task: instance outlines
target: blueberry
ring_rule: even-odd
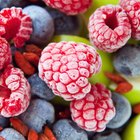
[[[53,131],[55,135],[57,140],[88,140],[88,137],[85,131],[79,128],[73,121],[66,119],[62,119],[58,121],[54,124],[53,129]]]
[[[43,46],[47,45],[47,44],[51,39],[53,35],[54,31],[54,23],[52,18],[48,12],[43,8],[39,6],[32,5],[25,7],[23,10],[24,13],[29,15],[31,17],[33,25],[33,32],[30,39],[30,42],[40,46],[40,45]]]
[[[123,74],[127,76],[136,76],[140,75],[140,47],[138,46],[126,45],[115,53],[113,63],[115,68],[118,72]]]
[[[80,19],[78,16],[69,16],[57,10],[50,8],[47,7],[47,10],[53,18],[54,19],[55,33],[56,35],[63,34],[67,34],[78,35],[80,31],[81,24]]]
[[[0,136],[1,136],[7,140],[24,140],[26,139],[22,136],[24,135],[22,135],[17,131],[12,128],[6,128],[0,132]]]
[[[111,131],[106,131],[106,132],[95,134],[97,135],[93,136],[93,140],[121,140],[121,138],[118,133]]]
[[[55,114],[54,107],[48,102],[44,100],[40,99],[34,99],[36,100],[31,100],[31,102],[28,108],[24,113],[20,115],[20,119],[27,125],[28,125],[28,127],[33,129],[37,131],[37,132],[41,132],[42,131],[42,127],[47,123],[49,124],[53,123],[55,118]]]
[[[131,115],[132,111],[131,106],[128,100],[123,96],[117,93],[112,93],[112,99],[114,103],[116,110],[116,114],[115,116],[107,125],[108,128],[115,129],[123,126],[129,119]]]
[[[39,78],[38,74],[33,74],[35,75],[30,76],[28,79],[29,82],[31,87],[31,92],[33,96],[34,96],[34,95],[47,100],[50,100],[54,98],[54,95],[52,91],[47,85],[44,81]]]
[[[4,117],[0,115],[0,126],[3,127],[7,127],[9,124],[9,119]]]

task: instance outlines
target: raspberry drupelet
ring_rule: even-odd
[[[22,47],[27,40],[29,40],[30,36],[32,32],[32,22],[30,17],[22,12],[22,8],[19,8],[14,7],[10,8],[5,8],[0,11],[0,17],[2,18],[1,20],[5,22],[3,23],[0,22],[0,27],[3,29],[5,29],[5,33],[2,33],[2,38],[3,36],[6,40],[10,41],[13,40],[14,43],[16,48]]]
[[[87,95],[86,94],[90,92],[91,86],[91,85],[88,81],[88,79],[91,75],[96,73],[100,70],[101,66],[101,59],[99,55],[93,47],[87,45],[82,43],[68,42],[61,42],[57,43],[51,43],[43,50],[39,63],[39,75],[41,79],[45,81],[52,90],[53,90],[54,94],[58,95],[62,97],[66,100],[69,100],[80,99]]]
[[[125,45],[130,38],[131,36],[131,26],[129,22],[129,20],[126,13],[125,12],[119,5],[108,5],[98,8],[90,17],[88,27],[89,33],[89,37],[92,44],[99,49],[108,52],[114,52]]]
[[[9,45],[7,41],[3,38],[0,37],[0,70],[1,70],[6,66],[11,63],[12,58],[11,54],[11,50]]]
[[[87,94],[83,99],[77,100],[72,101],[70,105],[72,119],[76,122],[78,126],[85,130],[90,131],[100,132],[104,130],[105,130],[106,126],[107,123],[114,117],[116,112],[114,107],[113,102],[111,98],[111,94],[109,90],[105,88],[102,84],[95,84],[97,85],[92,85],[92,87],[90,93]]]
[[[5,69],[3,73],[0,76],[0,89],[1,93],[0,98],[0,114],[5,117],[11,117],[19,115],[24,112],[27,108],[29,104],[30,100],[30,86],[28,82],[24,76],[23,72],[19,69],[18,68],[14,68],[12,65],[8,65]]]
[[[53,8],[60,10],[62,12],[63,12],[68,15],[76,15],[80,13],[84,13],[90,6],[92,2],[92,0],[52,0],[54,1],[50,0],[43,0],[46,4],[47,5]]]

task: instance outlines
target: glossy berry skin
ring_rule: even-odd
[[[57,140],[88,140],[88,137],[85,131],[79,128],[73,121],[66,119],[60,119],[62,120],[58,120],[53,126],[53,131],[55,135]]]
[[[101,59],[99,55],[93,47],[87,45],[82,43],[68,42],[60,42],[58,43],[51,43],[43,50],[39,63],[39,68],[38,66],[39,71],[39,75],[42,80],[44,80],[53,91],[56,95],[60,96],[66,100],[82,99],[90,90],[91,88],[90,82],[89,84],[87,77],[88,78],[93,74],[97,73],[100,69],[101,65]]]
[[[5,39],[0,37],[0,70],[2,70],[4,68],[6,68],[4,67],[10,64],[12,60],[10,47],[8,43]]]
[[[19,48],[22,47],[23,47],[24,43],[28,40],[29,40],[30,36],[32,32],[32,23],[31,19],[28,15],[24,14],[23,13],[21,8],[11,7],[13,8],[5,8],[0,11],[0,13],[3,17],[2,18],[3,21],[4,19],[5,23],[1,25],[1,22],[0,24],[4,29],[5,27],[5,33],[1,36],[3,37],[7,40],[9,41],[13,40],[15,47]]]
[[[140,58],[140,47],[135,45],[136,46],[132,45],[126,44],[128,45],[126,45],[115,53],[114,56],[113,60],[113,64],[117,72],[118,72],[127,76],[131,76],[133,77],[140,76],[140,60],[139,62]]]
[[[5,137],[5,140],[25,140],[24,136],[14,129],[12,128],[6,128],[0,132],[0,137],[1,135],[4,139]]]
[[[44,99],[49,100],[53,99],[55,96],[52,91],[47,85],[44,81],[39,78],[38,74],[33,74],[35,75],[30,76],[28,79],[29,82],[31,87],[31,92],[32,96],[37,96]]]
[[[63,12],[68,15],[76,15],[82,13],[83,13],[88,9],[92,2],[92,0],[83,0],[85,1],[81,0],[52,0],[54,1],[50,0],[43,0],[46,4],[47,5],[51,7],[61,11],[62,12]]]
[[[54,122],[55,118],[55,112],[54,108],[52,104],[44,100],[40,99],[34,99],[36,100],[31,100],[30,104],[28,108],[24,113],[20,115],[20,119],[30,128],[34,129],[35,131],[40,132],[43,130],[43,126],[47,123],[48,124],[52,124]]]
[[[23,12],[31,17],[33,26],[33,32],[29,41],[29,42],[40,46],[44,46],[48,44],[48,43],[51,39],[54,33],[54,23],[52,18],[48,12],[43,8],[39,6],[33,5],[29,6],[28,6],[23,9]]]
[[[132,111],[131,106],[129,102],[126,98],[121,95],[117,93],[112,93],[112,99],[115,106],[116,111],[116,115],[115,116],[107,125],[108,128],[114,129],[122,127],[129,119],[131,117]]]
[[[87,94],[83,99],[77,100],[72,101],[70,105],[72,119],[76,122],[78,126],[85,130],[90,131],[100,132],[106,129],[106,125],[115,115],[115,108],[111,99],[111,95],[110,91],[100,84],[95,84],[97,85],[92,85],[92,87],[90,93]]]
[[[29,104],[30,100],[30,86],[28,82],[24,76],[23,72],[19,69],[18,68],[14,68],[12,65],[8,65],[5,69],[3,73],[2,73],[0,77],[0,81],[1,85],[0,86],[4,88],[6,92],[2,95],[1,93],[0,100],[0,114],[5,117],[10,117],[17,116],[22,113],[26,110]]]
[[[89,35],[90,40],[93,45],[100,50],[105,51],[110,53],[114,52],[125,45],[130,38],[131,36],[131,26],[129,22],[129,20],[126,13],[125,12],[119,5],[105,5],[107,6],[103,6],[97,9],[90,17],[88,25]]]
[[[120,4],[123,9],[124,9],[127,14],[131,24],[132,32],[132,37],[137,40],[140,40],[140,1],[138,0],[120,0]]]

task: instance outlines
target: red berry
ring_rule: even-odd
[[[92,85],[91,91],[83,99],[77,100],[72,101],[70,105],[72,119],[76,122],[79,127],[88,131],[92,131],[99,132],[103,131],[106,127],[106,125],[115,115],[115,108],[112,101],[110,91],[100,84],[95,84],[97,85]]]
[[[82,98],[90,91],[91,87],[90,83],[89,83],[87,78],[88,78],[93,74],[97,73],[100,69],[101,65],[101,59],[99,55],[93,47],[87,45],[82,43],[68,42],[61,42],[57,43],[51,43],[43,50],[39,63],[39,75],[41,79],[45,81],[55,94],[60,96],[67,100],[81,99]]]
[[[5,39],[0,37],[0,70],[1,70],[6,66],[11,63],[11,59],[12,59],[11,55],[11,51],[10,47],[8,43]]]
[[[68,15],[76,15],[80,13],[83,13],[88,9],[92,2],[92,0],[43,0],[47,5],[53,8],[60,10],[62,12],[66,13]]]
[[[27,108],[29,104],[30,98],[30,86],[28,82],[24,76],[23,72],[19,69],[18,68],[14,68],[12,65],[8,65],[2,74],[1,73],[0,80],[0,84],[1,84],[0,88],[4,90],[3,94],[5,91],[5,95],[0,96],[0,114],[5,117],[11,117],[16,116],[24,112]]]
[[[2,36],[5,38],[10,41],[12,38],[13,40],[13,41],[16,47],[22,47],[24,45],[25,41],[29,40],[30,36],[32,32],[32,22],[30,17],[29,16],[22,13],[22,9],[21,8],[17,8],[13,7],[12,8],[8,8],[2,9],[0,13],[2,18],[3,19],[0,19],[5,21],[4,24],[1,24],[0,22],[0,27],[5,28],[5,32]]]
[[[120,4],[127,14],[129,19],[130,19],[130,21],[132,28],[132,37],[135,39],[140,40],[140,1],[138,0],[120,0]]]
[[[126,13],[125,12],[120,6],[116,5],[107,5],[99,8],[92,14],[89,20],[88,28],[89,30],[89,36],[91,43],[95,45],[98,49],[108,52],[114,52],[126,44],[129,39],[130,39],[131,35],[131,26],[129,22],[129,20]]]

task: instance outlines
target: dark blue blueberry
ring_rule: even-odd
[[[54,124],[53,129],[53,131],[55,135],[57,140],[88,140],[88,137],[85,131],[79,128],[73,121],[65,119],[62,119],[58,121]]]
[[[9,119],[4,117],[0,115],[0,126],[3,127],[7,127],[10,123],[9,124]]]
[[[120,73],[121,73],[127,76],[136,76],[140,75],[140,47],[138,46],[126,45],[115,53],[113,63],[116,70],[117,71]]]
[[[39,6],[31,5],[32,6],[28,6],[23,9],[23,11],[24,13],[29,15],[31,17],[33,25],[33,32],[30,39],[30,42],[40,46],[40,45],[43,46],[47,45],[47,44],[51,39],[54,33],[54,23],[52,18],[48,12],[43,8]]]
[[[123,96],[117,93],[112,93],[112,99],[114,103],[116,110],[116,114],[115,116],[107,125],[108,128],[115,129],[123,126],[129,119],[132,113],[131,105],[130,104],[128,100]]]
[[[52,91],[43,80],[40,79],[42,78],[39,78],[38,74],[35,74],[31,76],[28,78],[29,84],[30,82],[32,96],[37,96],[44,99],[49,100],[53,99],[54,97],[54,95]]]
[[[37,100],[31,100],[31,102],[28,108],[24,113],[20,115],[21,120],[31,128],[37,131],[37,132],[41,132],[42,130],[42,128],[46,123],[51,124],[54,122],[55,118],[55,114],[54,107],[48,102],[44,100],[40,99],[35,99]]]
[[[4,139],[5,137],[5,140],[25,140],[24,136],[22,135],[17,131],[12,128],[6,128],[0,132],[0,137],[1,135]]]
[[[80,33],[81,25],[80,18],[77,16],[69,16],[57,10],[50,8],[47,7],[47,10],[50,14],[54,20],[55,32],[56,35],[62,34],[66,34],[77,35]]]
[[[93,136],[93,139],[91,140],[121,140],[121,138],[118,133],[111,131],[104,131],[106,132],[95,134],[97,135]]]

